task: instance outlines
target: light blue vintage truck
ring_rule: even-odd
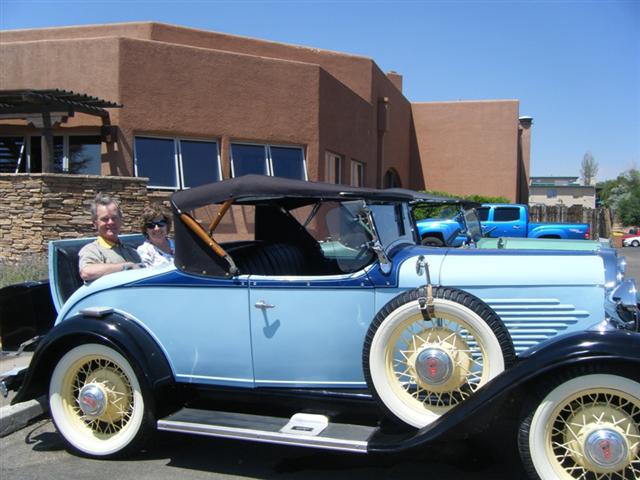
[[[88,239],[55,241],[50,247],[51,283],[58,314],[55,326],[39,343],[26,373],[3,380],[4,389],[19,387],[14,403],[47,394],[52,419],[70,451],[95,458],[118,458],[138,451],[155,430],[364,453],[421,452],[434,442],[462,438],[484,431],[518,445],[524,472],[534,480],[640,479],[640,319],[634,279],[626,279],[613,251],[526,250],[493,248],[431,248],[420,245],[409,206],[416,200],[429,201],[409,191],[369,189],[250,175],[173,193],[171,200],[175,223],[175,264],[164,267],[121,271],[82,286],[77,277],[77,251]],[[217,227],[226,215],[245,215],[250,238],[219,244]],[[206,221],[196,215],[205,207],[214,215]],[[494,428],[513,423],[513,431]]]

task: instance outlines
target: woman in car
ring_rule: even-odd
[[[174,242],[168,237],[168,233],[171,227],[171,217],[165,209],[158,205],[152,205],[144,209],[141,221],[141,228],[142,232],[145,237],[145,242],[136,249],[143,263],[148,267],[162,266],[173,262],[174,254]]]

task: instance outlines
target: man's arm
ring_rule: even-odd
[[[89,263],[82,266],[79,271],[81,277],[85,282],[89,282],[108,274],[117,272],[129,269],[138,268],[138,265],[132,262],[124,262],[122,263],[113,264],[99,263]]]

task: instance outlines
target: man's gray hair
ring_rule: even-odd
[[[122,218],[123,214],[118,201],[116,198],[104,193],[98,193],[92,203],[91,208],[91,217],[94,222],[97,220],[97,209],[99,205],[107,207],[108,205],[115,204],[117,208],[118,214]]]

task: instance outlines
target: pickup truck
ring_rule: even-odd
[[[496,238],[501,237],[516,237],[566,239],[590,239],[590,226],[585,223],[574,224],[562,223],[529,223],[528,218],[528,209],[526,205],[510,204],[483,204],[476,208],[485,236]],[[429,218],[417,221],[417,225],[422,244],[433,246],[458,246],[464,239],[459,233],[459,220],[455,218]]]
[[[528,209],[526,205],[502,204],[483,204],[477,211],[484,230],[492,237],[517,237],[540,238],[573,239],[590,239],[590,225],[585,223],[574,224],[564,223],[529,223],[528,218]]]

